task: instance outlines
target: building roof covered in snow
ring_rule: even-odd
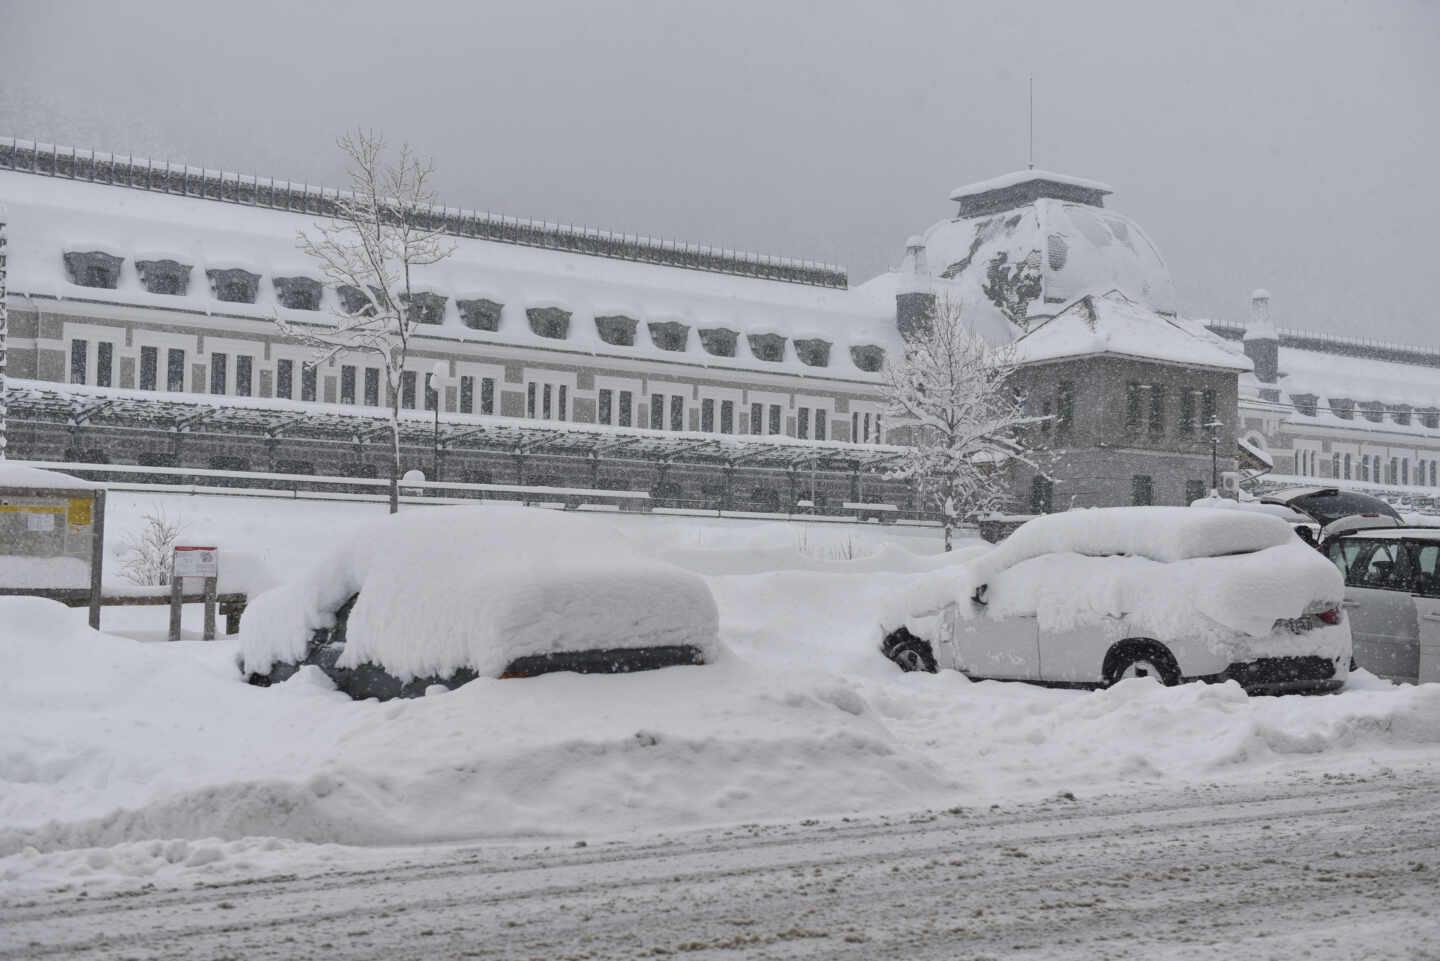
[[[877,305],[845,288],[844,272],[826,266],[444,209],[455,254],[438,264],[417,268],[414,286],[426,294],[433,323],[422,331],[435,338],[527,346],[864,381],[878,378],[872,359],[898,347],[893,304]],[[32,152],[0,143],[0,198],[9,202],[10,294],[101,301],[268,320],[278,314],[297,324],[318,322],[341,306],[341,292],[323,287],[317,265],[297,248],[296,235],[324,217],[320,200],[336,193],[186,168],[160,167],[101,155],[101,162],[36,146]],[[50,176],[63,159],[66,169]]]

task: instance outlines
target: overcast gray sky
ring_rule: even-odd
[[[1430,282],[1440,268],[1440,55],[1440,5],[1432,0],[1293,0],[938,2],[562,2],[387,2],[143,0],[0,0],[0,132],[334,185],[342,180],[334,139],[349,126],[370,125],[435,157],[443,202],[842,263],[856,284],[897,262],[906,237],[953,212],[950,189],[1025,165],[1027,75],[1035,75],[1037,165],[1108,182],[1117,189],[1109,204],[1139,220],[1167,257],[1187,314],[1244,320],[1251,287],[1270,287],[1280,324],[1440,346]]]

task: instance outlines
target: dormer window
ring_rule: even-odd
[[[747,339],[753,356],[758,360],[770,362],[781,362],[784,358],[786,338],[777,334],[750,334]]]
[[[372,316],[375,312],[375,305],[365,291],[352,285],[340,285],[337,289],[337,294],[341,302],[342,308],[346,314]],[[380,291],[372,287],[370,292],[374,294],[376,302],[380,300]]]
[[[1392,409],[1393,420],[1397,425],[1408,426],[1411,422],[1412,407],[1408,405],[1395,405]]]
[[[796,355],[806,366],[819,367],[824,367],[828,366],[831,347],[831,342],[818,339],[797,339],[794,343]]]
[[[187,292],[191,265],[182,264],[173,260],[154,260],[150,261],[137,261],[136,265],[142,283],[146,290],[152,294],[171,295],[183,295]]]
[[[1379,423],[1383,421],[1385,410],[1385,406],[1378,402],[1362,402],[1357,405],[1361,410],[1365,420],[1375,423]]]
[[[1301,414],[1308,417],[1312,417],[1316,416],[1318,408],[1318,396],[1313,394],[1293,394],[1292,398],[1296,411]]]
[[[207,273],[215,299],[224,302],[253,304],[256,300],[260,275],[241,269],[209,269]]]
[[[471,329],[493,332],[498,331],[503,305],[492,300],[481,298],[456,301],[463,325]]]
[[[1440,429],[1440,409],[1434,408],[1421,408],[1416,410],[1416,413],[1419,417],[1422,425],[1428,429]]]
[[[307,277],[298,277],[280,278],[272,278],[277,298],[282,306],[289,309],[313,311],[319,310],[322,296],[322,284],[317,280]]]
[[[527,309],[526,313],[530,328],[538,336],[553,339],[565,339],[568,335],[568,328],[572,312],[556,307],[538,307]]]
[[[699,336],[704,350],[708,353],[715,356],[731,357],[735,356],[739,332],[723,328],[699,329]]]
[[[688,341],[689,326],[673,321],[668,322],[652,322],[648,325],[652,341],[658,349],[670,351],[682,351],[686,349]]]
[[[635,318],[622,315],[604,315],[595,317],[595,321],[597,332],[603,342],[607,344],[619,346],[633,346],[638,322]]]
[[[408,307],[407,315],[415,323],[430,325],[443,325],[445,309],[447,298],[443,295],[427,292],[417,292],[409,295],[401,294],[399,300]]]
[[[1329,402],[1331,413],[1338,418],[1348,420],[1353,420],[1355,412],[1355,400],[1347,398],[1331,398]]]
[[[105,289],[115,289],[118,285],[119,270],[124,259],[99,251],[88,252],[67,252],[62,256],[70,282],[80,286]]]
[[[885,359],[885,349],[876,345],[851,346],[850,351],[853,364],[860,370],[868,372],[878,372],[883,367]]]

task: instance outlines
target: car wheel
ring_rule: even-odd
[[[886,637],[881,649],[886,656],[907,672],[918,672],[937,673],[938,669],[930,644],[922,638],[917,637],[902,627]]]
[[[1124,642],[1114,648],[1106,659],[1105,676],[1107,687],[1127,678],[1152,677],[1165,686],[1173,686],[1179,683],[1180,672],[1172,656],[1159,644],[1147,642]]]

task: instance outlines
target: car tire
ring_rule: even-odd
[[[1148,640],[1128,640],[1115,645],[1105,658],[1103,674],[1107,688],[1127,678],[1146,676],[1155,678],[1164,686],[1176,686],[1180,680],[1180,672],[1173,656],[1162,644]]]
[[[902,626],[887,636],[882,645],[882,652],[905,672],[917,672],[938,673],[938,667],[930,644],[923,639],[915,636]]]

